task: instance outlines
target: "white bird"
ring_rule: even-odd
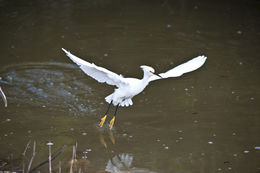
[[[160,79],[163,79],[171,77],[178,77],[185,73],[193,71],[201,67],[205,62],[207,58],[206,56],[199,56],[190,60],[185,63],[173,68],[168,71],[164,73],[157,74],[153,68],[145,65],[140,66],[144,73],[143,77],[142,79],[132,78],[125,78],[121,75],[119,75],[102,67],[97,66],[93,63],[90,63],[79,58],[72,54],[68,51],[63,48],[62,49],[70,59],[80,67],[86,74],[95,79],[99,82],[102,83],[106,82],[107,84],[116,86],[117,87],[112,94],[109,95],[104,99],[109,103],[107,111],[100,121],[99,126],[102,127],[107,117],[111,104],[117,107],[116,108],[114,115],[109,124],[110,130],[113,127],[115,119],[118,106],[129,106],[133,104],[132,99],[133,97],[143,91],[148,84],[152,81]]]

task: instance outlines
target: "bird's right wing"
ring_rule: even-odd
[[[161,79],[172,77],[178,77],[185,73],[187,73],[195,70],[201,67],[205,62],[207,58],[206,56],[199,56],[197,57],[192,59],[183,64],[179,65],[176,67],[164,73],[160,73],[161,78],[155,75],[150,77],[148,82],[156,80]]]
[[[97,66],[93,63],[90,63],[79,58],[72,54],[68,51],[63,48],[62,49],[70,59],[80,67],[86,74],[95,79],[99,82],[102,83],[106,82],[107,84],[112,85],[119,87],[123,85],[127,84],[127,82],[124,77],[108,70],[102,67]]]

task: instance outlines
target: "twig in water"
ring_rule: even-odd
[[[72,167],[73,169],[74,158],[75,146],[73,145],[72,159],[71,162],[70,169],[70,173],[73,173]]]
[[[65,148],[66,150],[66,145],[63,146],[53,153],[52,156],[51,161],[52,161],[58,157],[63,151],[64,153]],[[49,157],[48,159],[42,162],[36,166],[32,169],[31,169],[30,173],[34,172],[36,170],[40,167],[44,165],[49,162]],[[58,166],[61,166],[61,162],[60,165]],[[61,173],[61,172],[62,171],[58,172]],[[61,168],[60,169],[61,171]]]
[[[28,149],[31,142],[31,140],[29,140],[25,148],[23,154],[22,152],[23,157],[22,166],[22,173],[24,173],[25,164],[24,161],[27,149]]]
[[[73,165],[75,161],[76,163],[76,154],[77,142],[76,145],[73,146],[72,158],[71,163],[70,169],[70,173],[73,173]]]
[[[78,145],[76,141],[75,146],[75,153],[74,158],[75,162],[76,160],[77,154],[76,156],[77,145]]]
[[[1,87],[0,88],[0,93],[2,98],[4,102],[5,107],[7,107],[7,99]]]
[[[52,173],[51,160],[51,146],[49,146],[49,172]]]
[[[22,173],[24,173],[25,163],[24,165],[24,161],[23,159],[22,166]]]
[[[61,173],[61,161],[59,161],[59,173]]]
[[[51,154],[51,146],[54,144],[52,142],[48,142],[47,144],[49,147],[49,173],[52,173],[52,168],[51,163],[52,159]]]
[[[22,154],[24,157],[25,155],[27,150],[31,142],[31,140],[29,140],[27,144],[23,153]]]
[[[34,158],[36,154],[35,150],[36,152],[36,143],[34,140],[33,151],[32,156],[28,166],[27,173],[31,172],[30,171],[31,166]]]
[[[51,146],[49,146],[49,173],[52,173],[51,158]]]

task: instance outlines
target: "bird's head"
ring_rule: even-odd
[[[160,77],[161,79],[161,76],[159,74],[155,73],[155,72],[154,68],[153,68],[149,66],[143,65],[139,67],[144,71],[144,75],[151,76],[156,75]]]

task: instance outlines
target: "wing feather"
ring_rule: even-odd
[[[205,62],[207,58],[206,56],[199,56],[197,57],[192,59],[172,69],[171,69],[164,73],[160,73],[159,75],[163,78],[161,78],[155,75],[150,77],[149,80],[150,81],[158,80],[159,79],[163,79],[171,77],[178,77],[185,73],[187,73],[195,70],[201,67]]]
[[[110,85],[114,85],[118,87],[119,87],[128,83],[127,82],[124,77],[108,70],[102,67],[100,67],[94,64],[95,63],[90,63],[86,61],[79,58],[72,54],[68,51],[63,48],[62,49],[71,60],[75,63],[88,75],[96,80],[101,83],[105,83],[104,82]]]

